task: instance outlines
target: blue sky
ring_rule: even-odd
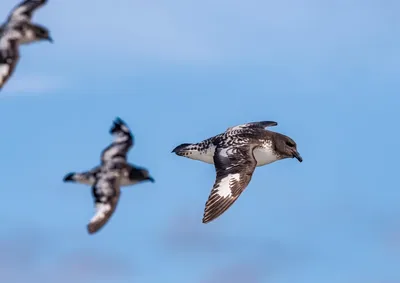
[[[2,128],[0,169],[2,173],[2,203],[0,210],[0,282],[78,282],[93,283],[107,282],[280,283],[392,283],[400,281],[400,191],[398,185],[399,105],[400,25],[398,1],[292,1],[204,1],[197,3],[186,1],[51,1],[34,15],[34,21],[50,27],[55,44],[42,43],[21,47],[21,59],[14,75],[1,92],[0,105]],[[233,125],[260,120],[274,120],[280,124],[272,129],[288,135],[296,141],[305,162],[285,160],[257,169],[249,186],[237,202],[219,219],[206,225],[201,223],[204,206],[215,178],[214,166],[175,156],[169,152],[179,143],[199,141],[221,132]],[[64,173],[88,169],[98,164],[100,151],[112,140],[107,131],[116,115],[125,120],[135,134],[135,146],[129,154],[129,161],[149,169],[157,182],[124,188],[117,210],[109,223],[97,235],[89,236],[85,227],[94,212],[90,187],[62,183]],[[16,1],[4,0],[0,3],[1,16],[5,18]]]

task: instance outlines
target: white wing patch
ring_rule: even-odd
[[[224,157],[230,157],[228,156],[234,154],[234,148],[232,147],[226,147],[228,148],[224,148],[220,150],[219,154]]]
[[[238,182],[240,181],[240,174],[238,173],[234,174],[230,174],[223,178],[221,180],[214,189],[218,195],[224,198],[232,196],[231,185],[235,180]]]
[[[23,5],[14,10],[12,14],[12,20],[15,21],[28,21],[29,19],[29,17],[23,13],[27,11],[27,9],[26,5]]]
[[[97,203],[96,206],[96,210],[95,214],[90,221],[90,223],[93,223],[98,222],[105,218],[106,214],[112,210],[112,208],[111,204],[107,203],[108,204],[101,203]]]
[[[10,71],[10,66],[6,64],[2,64],[1,66],[0,64],[0,87],[5,81],[5,80],[7,77]]]
[[[217,148],[214,158],[215,160],[216,180],[206,203],[202,223],[207,223],[221,216],[239,197],[249,183],[257,163],[252,154],[252,146],[244,144],[246,145],[229,146]]]

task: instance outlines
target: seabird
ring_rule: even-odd
[[[0,90],[13,73],[20,57],[19,52],[19,44],[27,44],[38,41],[45,40],[52,42],[53,41],[46,27],[31,22],[34,11],[44,5],[47,0],[25,0],[15,7],[8,16],[7,21],[0,26]]]
[[[228,128],[225,132],[195,144],[186,143],[178,146],[171,152],[178,154],[177,155],[204,162],[215,165],[216,173],[216,180],[206,203],[202,222],[207,223],[219,217],[233,204],[248,185],[256,167],[265,165],[286,158],[295,158],[301,163],[303,160],[298,151],[295,141],[289,137],[279,133],[266,130],[267,127],[277,126],[277,122],[271,121],[261,121],[248,123]]]
[[[133,146],[134,139],[130,130],[123,120],[116,118],[109,132],[114,136],[114,141],[101,152],[101,164],[86,172],[71,172],[65,175],[63,182],[74,182],[92,186],[92,191],[95,202],[96,211],[94,216],[90,221],[87,227],[90,234],[94,233],[104,226],[115,210],[120,194],[120,186],[126,186],[133,185],[140,182],[147,181],[155,181],[149,174],[148,170],[143,168],[137,167],[127,162],[127,153]]]

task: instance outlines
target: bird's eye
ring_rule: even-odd
[[[291,147],[295,146],[294,145],[292,142],[288,141],[286,143],[287,146]]]

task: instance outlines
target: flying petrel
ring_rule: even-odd
[[[202,222],[207,223],[215,219],[221,215],[233,204],[248,185],[256,167],[265,165],[286,158],[295,158],[302,163],[302,158],[298,152],[296,144],[291,138],[282,134],[264,129],[267,127],[277,126],[277,122],[271,121],[261,121],[248,123],[228,128],[225,132],[195,144],[186,143],[178,146],[172,151],[178,155],[203,162],[214,164],[216,171],[216,180],[206,203]]]
[[[27,44],[38,41],[45,40],[52,42],[52,38],[50,37],[48,29],[40,25],[32,23],[31,21],[34,11],[44,5],[47,0],[25,0],[14,8],[9,15],[6,22],[0,26],[0,90],[13,73],[20,57],[19,50],[19,44]]]
[[[114,135],[114,139],[112,143],[102,151],[100,165],[88,171],[79,173],[73,172],[66,174],[63,180],[65,182],[74,182],[92,186],[92,191],[95,202],[96,212],[87,227],[90,234],[97,232],[109,219],[115,210],[120,194],[120,187],[132,185],[144,181],[148,181],[155,182],[146,169],[137,167],[127,162],[127,152],[132,148],[134,139],[128,127],[120,118],[116,118],[110,130],[110,134]]]

